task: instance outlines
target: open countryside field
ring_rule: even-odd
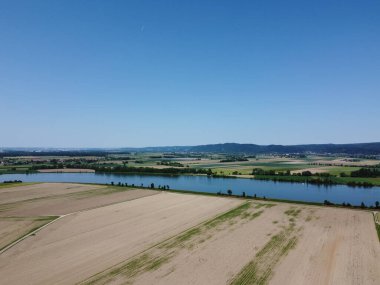
[[[17,216],[17,217],[34,216],[40,216],[61,215],[83,210],[134,199],[159,193],[158,191],[142,190],[132,190],[129,188],[106,186],[66,183],[41,183],[16,187],[0,188],[0,217]]]
[[[285,284],[369,284],[377,284],[380,279],[380,245],[371,212],[355,210],[220,197],[216,197],[145,190],[114,190],[114,187],[65,183],[44,183],[40,184],[1,188],[0,200],[13,207],[3,207],[0,220],[0,244],[5,245],[24,235],[33,229],[54,219],[53,214],[61,217],[0,254],[0,284],[149,284]]]
[[[160,194],[86,211],[74,213],[63,217],[37,233],[0,255],[0,273],[3,281],[7,284],[73,284],[135,255],[157,243],[196,225],[201,222],[240,204],[240,200],[223,198],[216,198],[192,195],[185,195],[169,193]],[[30,261],[39,260],[38,265]]]
[[[206,222],[150,249],[87,280],[82,284],[124,284],[128,282],[135,284],[377,284],[380,277],[380,266],[377,260],[380,256],[380,249],[371,214],[357,211],[282,204],[247,202],[228,214]]]
[[[349,184],[353,186],[360,186],[364,183],[368,186],[380,185],[375,177],[359,177],[355,176],[348,180],[338,178],[351,177],[353,172],[364,168],[379,169],[380,161],[377,156],[361,156],[363,157],[332,155],[322,155],[310,154],[306,155],[290,154],[286,155],[274,154],[259,155],[214,153],[205,153],[159,152],[155,153],[147,152],[130,152],[123,154],[100,154],[96,156],[83,157],[79,155],[69,158],[65,156],[36,156],[6,157],[0,158],[0,173],[69,173],[78,172],[146,174],[183,175],[202,175],[247,178],[299,182],[303,183],[306,179],[295,176],[314,176],[309,178],[323,184]],[[332,179],[318,179],[321,177],[329,177]],[[277,175],[282,177],[273,177]]]

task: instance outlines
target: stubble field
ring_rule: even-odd
[[[0,245],[4,245],[46,222],[52,222],[40,230],[33,233],[0,254],[0,284],[229,284],[378,284],[380,277],[380,246],[371,212],[364,211],[230,198],[143,190],[117,191],[103,185],[58,184],[39,184],[0,189],[0,206],[6,204],[0,212]],[[61,215],[56,221],[48,215]],[[62,201],[61,208],[56,201]],[[26,213],[36,214],[27,217]]]

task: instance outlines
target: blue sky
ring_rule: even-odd
[[[370,142],[380,141],[380,5],[379,0],[367,1],[176,1],[21,1],[0,1],[0,146],[95,147],[186,145],[226,142],[269,144],[333,143]]]

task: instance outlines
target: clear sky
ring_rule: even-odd
[[[380,0],[308,1],[259,0],[239,1],[159,1],[108,1],[0,0],[0,146],[87,147],[190,145],[225,142],[268,144],[331,143],[373,142],[380,141]]]

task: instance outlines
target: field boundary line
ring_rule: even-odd
[[[10,244],[4,248],[0,250],[0,255],[25,239],[32,235],[33,235],[49,225],[66,216],[67,215],[61,215],[63,216],[59,216],[51,221],[24,235]]]

